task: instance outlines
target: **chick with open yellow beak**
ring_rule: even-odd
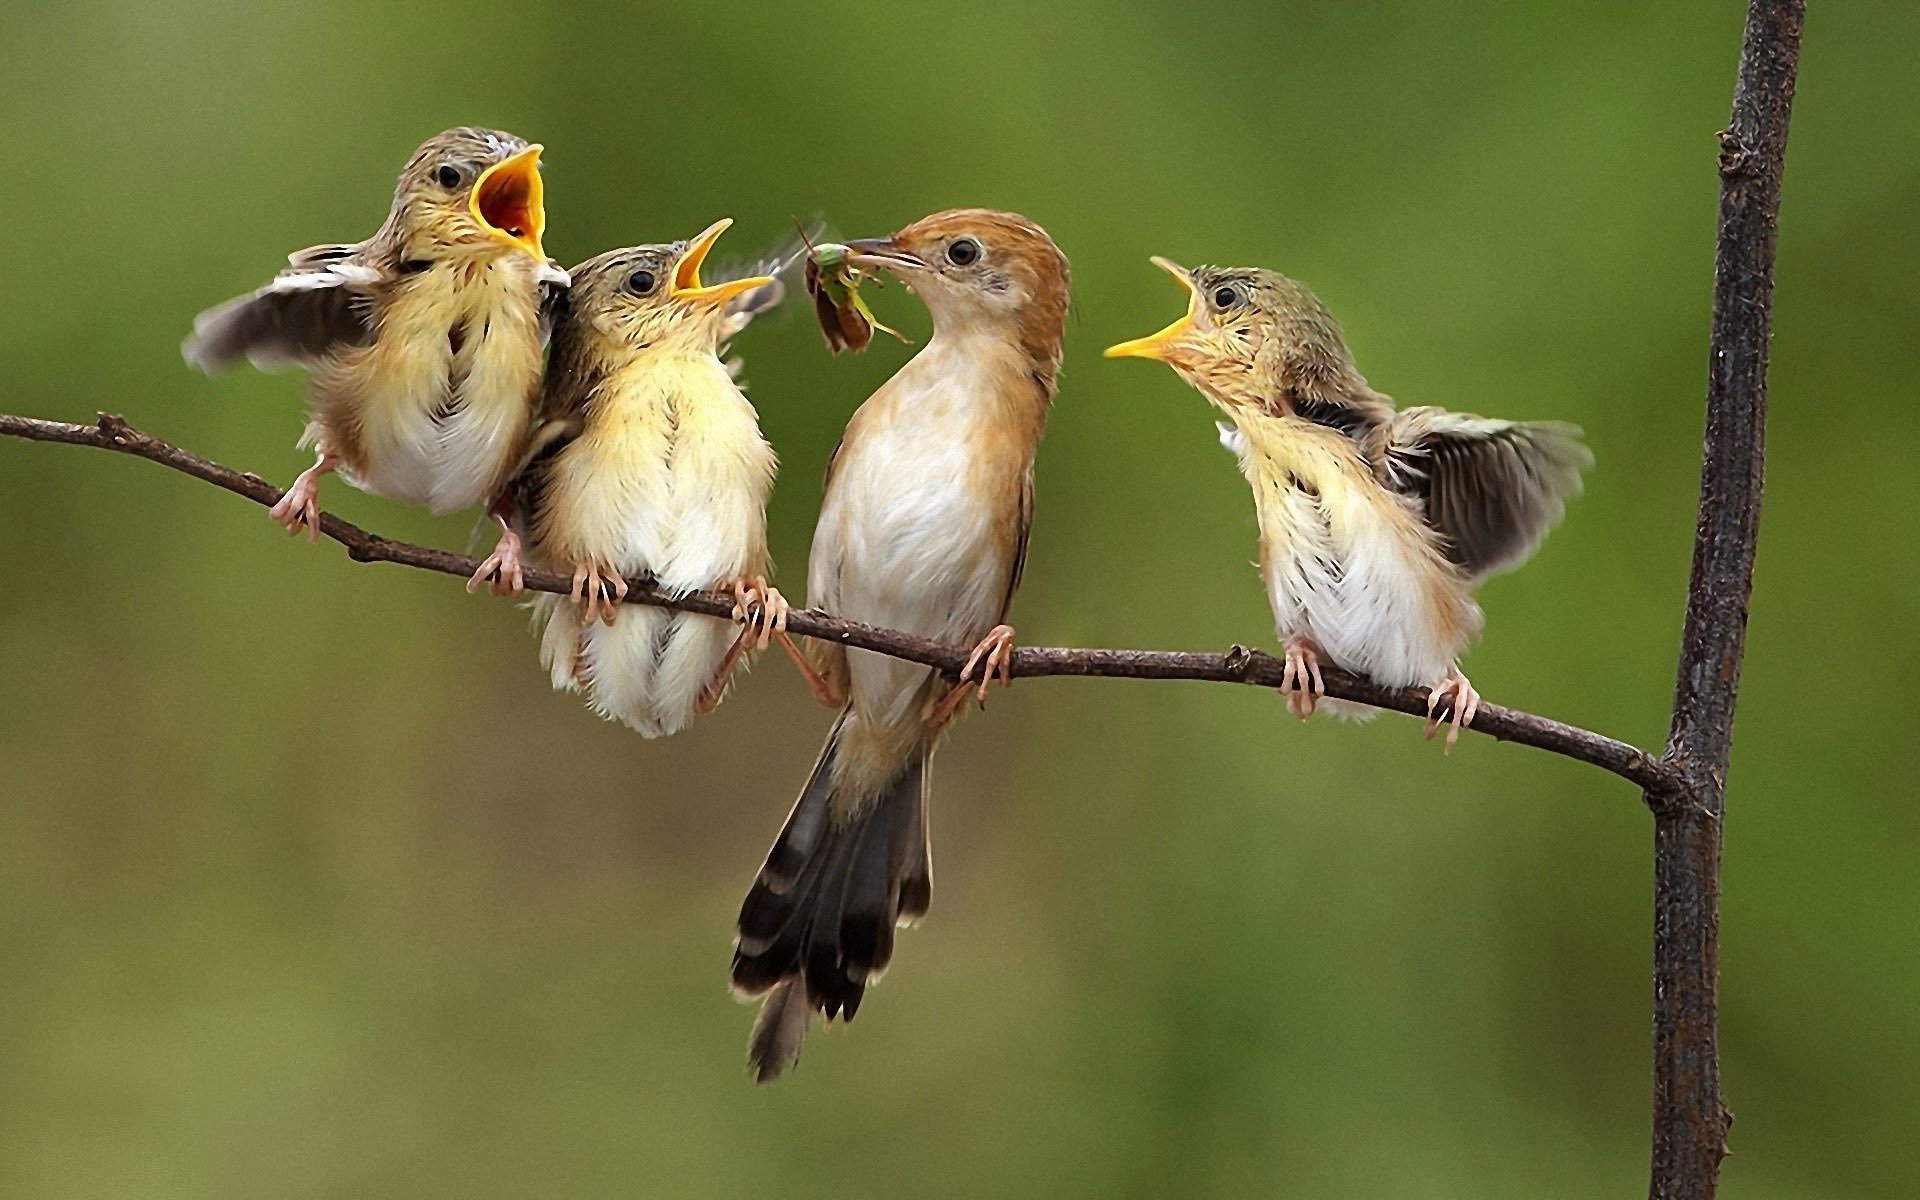
[[[1388,686],[1428,688],[1429,738],[1444,714],[1449,749],[1480,703],[1457,661],[1483,624],[1472,590],[1486,575],[1520,566],[1559,519],[1592,460],[1575,427],[1557,422],[1511,422],[1423,407],[1399,410],[1360,375],[1335,318],[1305,286],[1264,268],[1188,268],[1155,257],[1186,293],[1188,310],[1163,331],[1109,347],[1107,357],[1138,356],[1166,362],[1233,421],[1221,431],[1255,492],[1263,577],[1287,660],[1282,685],[1293,713],[1306,720],[1322,702],[1341,715],[1364,716],[1375,710],[1323,700],[1322,659]]]
[[[387,221],[375,235],[360,243],[317,246],[291,255],[291,265],[264,288],[202,313],[182,349],[189,362],[211,372],[245,357],[263,369],[294,363],[310,371],[311,413],[302,444],[314,447],[318,458],[271,511],[276,522],[317,539],[319,480],[334,471],[364,490],[447,514],[494,497],[521,457],[538,398],[551,306],[569,280],[545,255],[541,147],[492,129],[457,128],[435,136],[420,146],[401,173]]]
[[[744,652],[785,636],[787,603],[765,579],[770,568],[764,514],[776,471],[776,456],[760,432],[757,415],[720,356],[726,339],[783,295],[778,279],[764,274],[705,284],[700,267],[729,221],[722,220],[688,242],[611,250],[573,268],[569,299],[554,330],[551,361],[526,464],[508,489],[531,563],[574,575],[572,598],[543,594],[533,600],[545,664],[556,688],[584,692],[591,708],[650,737],[670,734],[719,703]],[[620,604],[631,580],[646,577],[670,592],[731,590],[744,632],[708,616]],[[493,564],[505,573],[517,573],[517,564]]]

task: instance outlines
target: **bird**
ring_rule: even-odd
[[[389,214],[376,234],[359,243],[319,245],[291,254],[288,266],[264,287],[201,313],[181,348],[188,363],[210,373],[245,358],[261,370],[296,364],[309,371],[310,419],[300,443],[317,455],[270,512],[291,535],[303,527],[318,541],[320,479],[336,471],[357,488],[443,514],[478,505],[496,495],[522,455],[539,393],[552,306],[570,280],[543,249],[545,218],[540,146],[499,130],[460,126],[433,136],[418,147],[399,176]],[[511,562],[517,549],[503,516],[496,513],[506,543],[499,558]]]
[[[811,685],[822,702],[838,710],[823,750],[741,907],[731,974],[737,995],[764,998],[749,1044],[749,1067],[763,1084],[780,1076],[797,1059],[814,1012],[849,1022],[892,956],[895,928],[923,917],[931,900],[931,858],[927,832],[928,768],[938,740],[975,685],[982,702],[993,677],[1009,685],[1015,630],[1005,622],[1023,572],[1033,513],[1033,462],[1057,388],[1070,290],[1069,261],[1043,228],[1019,214],[979,209],[936,212],[887,237],[845,243],[854,268],[893,273],[927,305],[933,325],[929,341],[856,411],[831,459],[808,568],[809,601],[842,617],[973,649],[955,683],[930,668],[856,649],[818,643]]]
[[[1389,686],[1427,689],[1427,738],[1446,722],[1448,752],[1479,709],[1480,696],[1457,663],[1484,623],[1472,591],[1486,576],[1521,566],[1561,517],[1593,460],[1577,426],[1557,421],[1514,422],[1426,407],[1399,408],[1362,377],[1335,318],[1308,287],[1268,269],[1204,266],[1190,270],[1157,255],[1152,260],[1188,294],[1188,312],[1158,333],[1108,347],[1106,357],[1140,357],[1164,361],[1230,419],[1220,432],[1255,492],[1261,571],[1285,654],[1281,688],[1293,713],[1306,721],[1321,703],[1340,716],[1370,716],[1366,707],[1324,700],[1323,660]]]
[[[572,288],[559,303],[538,420],[522,467],[508,486],[505,504],[524,539],[527,562],[573,575],[572,595],[541,594],[532,601],[544,664],[556,689],[584,692],[591,708],[650,737],[668,736],[720,703],[742,653],[777,636],[797,656],[785,633],[788,604],[770,583],[765,512],[778,464],[751,405],[722,356],[725,341],[785,292],[776,276],[754,275],[703,285],[700,266],[731,220],[719,220],[691,240],[609,250],[571,269]],[[655,607],[621,607],[632,580],[645,578],[677,596],[714,587],[732,591],[742,632],[713,617]]]

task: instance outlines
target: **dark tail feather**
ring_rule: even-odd
[[[926,914],[931,894],[930,854],[925,823],[928,746],[921,748],[887,788],[850,815],[833,813],[833,761],[848,730],[849,714],[844,711],[741,909],[732,973],[735,990],[748,996],[770,991],[754,1029],[748,1057],[759,1082],[775,1080],[798,1056],[812,1010],[850,1021],[858,1011],[866,986],[880,978],[892,957],[895,927]]]
[[[755,1022],[750,1042],[749,1057],[757,1083],[769,1083],[776,1079],[785,1067],[798,1058],[812,1012],[800,981],[796,976],[776,985],[768,995]]]

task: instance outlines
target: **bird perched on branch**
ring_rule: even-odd
[[[318,246],[292,254],[289,267],[262,289],[201,313],[182,350],[189,363],[211,372],[245,357],[262,370],[294,363],[310,370],[311,418],[300,444],[313,446],[317,457],[272,510],[273,519],[295,533],[303,524],[317,540],[319,479],[334,471],[366,491],[447,514],[494,497],[522,454],[541,380],[548,308],[569,280],[541,247],[545,223],[540,148],[506,132],[456,127],[423,142],[401,173],[388,219],[376,234],[360,243]]]
[[[524,467],[507,490],[532,563],[574,574],[572,597],[542,594],[534,600],[544,662],[557,688],[583,691],[594,709],[651,737],[670,734],[720,702],[740,655],[778,635],[785,645],[786,601],[767,582],[766,506],[776,470],[776,455],[760,433],[756,413],[720,356],[724,341],[781,296],[783,286],[771,275],[702,284],[700,266],[730,221],[722,219],[690,241],[611,250],[573,268],[571,292],[559,303],[540,415]],[[671,593],[730,588],[745,631],[704,615],[619,604],[633,579],[650,578]],[[516,588],[518,564],[494,563]]]
[[[1322,658],[1388,686],[1429,688],[1429,738],[1445,718],[1449,750],[1478,707],[1480,697],[1456,663],[1484,622],[1471,590],[1483,577],[1524,563],[1560,516],[1592,461],[1576,427],[1558,422],[1511,422],[1423,407],[1400,411],[1361,377],[1335,318],[1305,286],[1271,271],[1251,268],[1186,267],[1155,257],[1188,295],[1188,312],[1158,334],[1109,347],[1107,357],[1136,356],[1165,361],[1233,421],[1221,431],[1254,489],[1261,547],[1260,567],[1287,657],[1282,686],[1294,714],[1308,719],[1323,695]],[[1342,715],[1364,715],[1372,710],[1324,701]]]
[[[959,209],[926,217],[889,237],[847,243],[847,260],[855,269],[892,272],[928,306],[934,327],[930,342],[856,411],[831,462],[810,563],[810,600],[836,615],[975,649],[956,685],[924,666],[837,645],[820,646],[815,692],[838,712],[823,752],[741,908],[732,976],[737,992],[766,997],[751,1040],[750,1062],[761,1082],[777,1077],[797,1056],[814,1011],[849,1020],[892,956],[894,928],[927,912],[931,883],[926,817],[928,766],[941,730],[976,683],[981,697],[996,672],[1007,681],[1014,631],[1003,623],[1021,576],[1032,515],[1034,458],[1055,390],[1069,296],[1068,261],[1043,229],[1020,215]]]

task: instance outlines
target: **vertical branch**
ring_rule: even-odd
[[[1709,1200],[1714,1194],[1731,1116],[1723,1103],[1719,1074],[1717,989],[1719,884],[1725,773],[1729,759],[1763,489],[1765,415],[1774,263],[1784,158],[1805,0],[1750,0],[1730,125],[1720,136],[1721,193],[1701,497],[1667,759],[1682,780],[1676,788],[1647,793],[1655,816],[1654,1071],[1651,1195],[1655,1200]]]

